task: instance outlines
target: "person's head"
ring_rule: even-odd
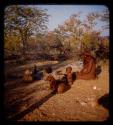
[[[24,73],[25,75],[29,75],[31,72],[29,68],[27,68]]]
[[[72,69],[72,67],[70,66],[66,68],[66,73],[71,73]]]

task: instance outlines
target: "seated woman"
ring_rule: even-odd
[[[83,53],[82,56],[84,61],[83,64],[83,68],[80,72],[76,72],[76,78],[78,79],[82,79],[86,80],[95,79],[96,77],[96,62],[94,56],[93,58],[89,52],[85,52],[87,53]]]

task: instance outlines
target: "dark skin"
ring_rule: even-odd
[[[68,84],[71,84],[69,85],[73,84],[72,71],[72,66],[71,68],[70,66],[66,68],[66,74],[64,74],[60,72],[56,73],[59,75],[64,75],[66,77]]]
[[[27,69],[24,74],[23,79],[25,82],[32,82],[33,78],[32,80],[32,74],[30,70],[28,69]]]
[[[50,82],[50,88],[55,91],[57,91],[57,84],[55,78],[51,75],[49,75],[45,80]]]
[[[67,79],[69,84],[73,84],[72,75],[72,67],[67,67],[66,70]]]

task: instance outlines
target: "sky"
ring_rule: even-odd
[[[36,5],[37,8],[43,9],[47,9],[47,14],[49,14],[50,15],[48,25],[48,30],[51,31],[55,29],[53,28],[57,28],[58,25],[63,24],[64,21],[69,18],[72,14],[77,14],[75,13],[81,12],[80,18],[81,20],[85,20],[87,14],[91,12],[99,12],[99,13],[101,12],[102,13],[107,7],[103,5]],[[105,24],[105,22],[99,21],[98,20],[97,25],[95,28],[97,30],[99,30],[101,27],[102,26],[106,25]],[[109,36],[109,30],[104,30],[106,31],[103,31],[101,35],[104,36]]]

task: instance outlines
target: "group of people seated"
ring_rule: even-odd
[[[51,67],[47,67],[46,69],[45,67],[45,71],[47,74],[44,80],[47,81],[49,81],[50,85],[50,87],[53,91],[53,92],[57,93],[55,92],[62,93],[67,89],[68,86],[69,88],[69,85],[72,85],[74,80],[76,79],[74,73],[72,73],[72,67],[67,67],[66,69],[66,73],[65,74],[59,73],[59,75],[63,75],[64,76],[60,79],[58,79],[56,80],[52,74],[52,68]]]
[[[37,69],[36,65],[35,64],[32,72],[29,68],[25,70],[23,78],[24,82],[29,82],[27,83],[32,82],[35,80],[40,80],[40,78],[41,80],[40,75]]]
[[[80,55],[82,57],[83,61],[83,69],[79,72],[72,72],[72,68],[71,66],[67,67],[66,68],[66,72],[65,74],[59,73],[59,75],[63,75],[63,76],[60,80],[56,80],[52,74],[52,68],[50,67],[46,67],[45,69],[46,77],[44,79],[45,81],[49,81],[50,85],[50,87],[54,92],[63,93],[65,90],[67,86],[71,86],[73,84],[74,80],[81,79],[86,80],[95,79],[96,77],[96,61],[94,57],[92,56],[91,55],[89,52],[85,52]],[[34,78],[34,81],[37,77],[37,73],[36,66],[34,66],[34,68],[33,72],[28,72],[28,69],[25,73],[24,77],[24,81],[28,81],[31,82]],[[28,79],[29,76],[29,81]]]

